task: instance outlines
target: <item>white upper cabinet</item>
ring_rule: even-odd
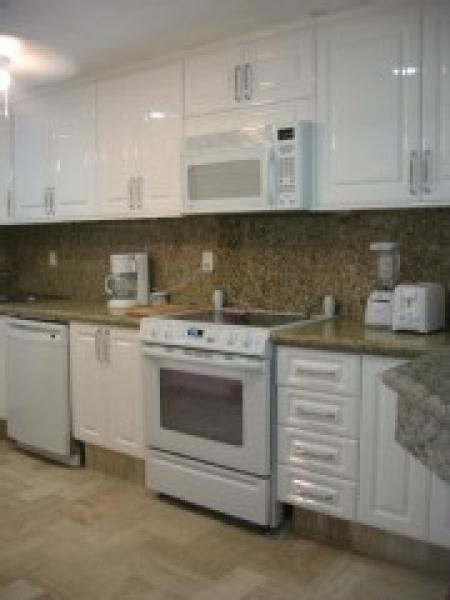
[[[50,140],[49,111],[44,98],[35,96],[14,104],[14,127],[15,213],[16,219],[31,220],[39,220],[47,217],[50,209],[48,189],[50,185]]]
[[[312,30],[306,29],[258,40],[218,51],[213,51],[186,59],[185,69],[185,111],[187,116],[192,116],[210,113],[222,112],[248,105],[257,105],[294,99],[310,95],[313,89],[314,45]]]
[[[360,489],[358,515],[359,521],[365,524],[422,540],[428,539],[430,473],[424,466],[398,444],[395,438],[395,430],[397,407],[397,395],[383,384],[382,375],[384,371],[401,363],[403,361],[387,358],[364,356],[363,362],[362,380],[363,384],[360,439]]]
[[[282,101],[308,96],[312,93],[314,81],[314,38],[312,30],[304,30],[260,40],[246,46],[244,53],[243,81],[244,99],[254,104],[258,104]]]
[[[95,161],[96,157],[95,128],[95,89],[92,84],[78,89],[56,94],[50,102],[50,128],[51,140],[50,185],[53,189],[52,210],[58,216],[88,216],[95,213]]]
[[[197,115],[212,112],[220,112],[229,110],[239,105],[242,82],[242,69],[243,57],[242,50],[239,46],[219,51],[206,53],[187,59],[185,66],[185,111],[188,116]]]
[[[180,213],[181,205],[179,186],[180,173],[179,160],[182,131],[182,69],[180,63],[155,69],[142,71],[118,78],[98,82],[97,103],[97,144],[98,152],[97,175],[97,190],[102,215],[117,216],[172,216]]]
[[[423,169],[422,194],[423,201],[441,204],[450,203],[450,6],[447,2],[426,7],[424,11],[423,38],[423,125],[422,158]]]
[[[18,220],[37,220],[68,216],[80,217],[94,213],[95,133],[95,96],[93,86],[85,86],[73,90],[44,95],[36,95],[15,104],[15,215]]]
[[[411,204],[420,197],[420,109],[421,19],[420,10],[414,6],[401,9],[350,17],[320,26],[318,32],[318,85],[317,110],[318,122],[319,208],[332,209],[351,208],[390,207]]]
[[[11,120],[0,117],[0,221],[5,221],[13,216],[14,211],[13,200],[13,183],[11,133]]]

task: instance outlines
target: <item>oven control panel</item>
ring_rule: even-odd
[[[252,327],[235,327],[227,325],[209,324],[204,324],[166,319],[152,318],[147,318],[141,320],[140,333],[140,339],[145,342],[163,345],[169,345],[195,348],[255,356],[265,356],[269,350],[269,333],[267,329]]]

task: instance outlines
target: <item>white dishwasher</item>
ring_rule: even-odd
[[[68,325],[21,319],[10,319],[7,326],[6,337],[6,376],[8,407],[8,435],[22,447],[67,464],[75,466],[80,464],[80,452],[78,444],[71,439],[71,416],[69,390],[69,330]]]

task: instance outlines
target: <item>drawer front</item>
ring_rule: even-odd
[[[279,465],[278,470],[278,499],[283,502],[342,518],[354,520],[356,515],[356,483],[338,479],[283,465]]]
[[[333,352],[326,352],[286,347],[278,348],[278,367],[277,372],[279,385],[293,386],[298,388],[346,395],[361,396],[361,361],[360,356]]]
[[[324,474],[356,481],[358,477],[359,469],[358,444],[357,440],[336,437],[285,427],[278,427],[278,462]]]
[[[350,396],[336,396],[329,394],[283,387],[278,387],[277,391],[278,399],[278,420],[279,424],[292,427],[354,438],[359,438],[359,424],[360,402],[358,398]]]

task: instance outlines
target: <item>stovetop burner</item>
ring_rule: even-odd
[[[258,327],[265,328],[270,328],[293,323],[304,320],[303,315],[294,313],[279,313],[267,311],[242,311],[229,309],[220,311],[204,311],[179,315],[169,317],[173,319],[185,321],[212,324]]]

